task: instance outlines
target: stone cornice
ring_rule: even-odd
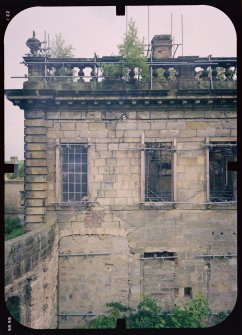
[[[68,91],[46,90],[34,90],[14,89],[12,90],[5,90],[6,97],[15,105],[17,105],[21,108],[28,106],[35,106],[40,104],[57,105],[63,105],[65,104],[79,106],[83,105],[110,106],[120,106],[124,105],[137,106],[159,105],[170,106],[178,105],[183,106],[193,105],[200,106],[217,105],[226,107],[228,105],[237,106],[237,91],[232,89],[214,90],[179,90],[175,91],[163,90],[153,90],[101,91]]]

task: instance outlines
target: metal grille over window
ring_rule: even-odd
[[[144,252],[144,258],[164,258],[169,260],[173,260],[177,257],[175,252],[171,252],[165,251],[163,252]]]
[[[210,198],[211,202],[235,201],[237,197],[236,195],[237,183],[237,176],[235,171],[228,171],[228,163],[233,162],[237,160],[237,145],[235,142],[225,143],[214,142],[209,144],[209,156],[210,194]]]
[[[61,154],[62,176],[62,202],[71,202],[80,201],[87,196],[87,145],[81,144],[66,144],[61,146]]]
[[[171,165],[172,157],[172,143],[146,143],[145,148],[145,201],[158,202],[168,202],[172,200],[172,163]]]

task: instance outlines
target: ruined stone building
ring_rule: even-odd
[[[183,303],[202,292],[208,299],[211,310],[215,313],[233,310],[237,294],[237,249],[237,219],[236,172],[231,168],[236,160],[236,109],[237,105],[236,82],[236,57],[203,57],[195,56],[173,57],[170,35],[156,35],[152,40],[152,53],[147,59],[151,75],[149,82],[143,82],[131,77],[129,82],[101,76],[101,64],[111,62],[116,65],[122,61],[120,57],[68,58],[51,58],[41,52],[38,40],[33,36],[29,42],[31,53],[23,58],[28,70],[28,78],[23,88],[6,90],[6,97],[25,112],[25,220],[26,234],[6,243],[6,299],[18,299],[21,323],[34,328],[73,328],[101,313],[105,313],[107,302],[117,301],[133,307],[137,306],[143,295],[150,295],[166,310]],[[92,69],[90,82],[83,80],[85,67]]]

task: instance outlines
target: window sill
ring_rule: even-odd
[[[144,202],[140,204],[140,208],[142,209],[151,210],[168,209],[175,209],[176,207],[176,203],[172,202]]]
[[[209,209],[226,209],[230,210],[237,209],[237,201],[229,201],[227,202],[211,202],[206,204],[206,208]]]
[[[49,204],[55,207],[55,209],[60,209],[64,208],[68,209],[68,208],[72,209],[75,208],[82,209],[89,208],[91,204],[95,203],[96,202],[86,201],[77,201],[73,202],[56,202]]]

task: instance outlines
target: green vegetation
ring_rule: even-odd
[[[60,58],[70,58],[74,57],[74,52],[73,54],[74,49],[72,45],[67,43],[63,38],[61,33],[57,33],[54,38],[51,42],[50,53],[51,57]],[[55,68],[53,68],[53,74],[57,76],[63,76],[59,78],[55,78],[54,81],[55,85],[60,82],[68,83],[72,83],[73,72],[70,68],[64,66]],[[70,78],[66,77],[70,76]],[[63,88],[62,86],[61,89]]]
[[[88,327],[90,329],[99,329],[112,328],[116,328],[117,319],[122,318],[124,317],[124,313],[125,313],[131,309],[117,302],[112,302],[105,305],[109,308],[108,311],[108,316],[104,315],[100,315],[95,319],[89,322]],[[82,327],[85,328],[87,327]]]
[[[7,173],[5,174],[8,179],[11,179],[24,178],[24,161],[20,161],[19,166],[18,164],[18,169],[17,173]]]
[[[135,23],[131,18],[128,24],[128,30],[125,36],[122,44],[118,45],[119,50],[119,54],[123,57],[123,69],[122,67],[123,75],[125,80],[132,80],[134,75],[137,76],[138,82],[142,78],[144,79],[148,74],[148,67],[144,53],[145,49],[144,45],[144,41],[140,41],[138,37],[138,31],[135,25]]]
[[[198,294],[194,299],[188,302],[183,307],[174,307],[170,312],[162,312],[162,310],[151,297],[144,296],[142,302],[138,305],[136,310],[130,308],[119,303],[115,302],[107,304],[108,310],[106,315],[101,315],[89,322],[85,328],[92,329],[112,328],[116,328],[117,319],[121,318],[125,318],[127,328],[201,328],[205,327],[210,313],[210,310],[207,301],[202,294]]]
[[[90,82],[84,82],[82,78],[77,80],[75,69],[72,64],[64,64],[66,65],[56,64],[47,69],[48,80],[39,79],[28,77],[28,81],[24,83],[24,89],[49,89],[62,90],[85,91],[110,90],[149,89],[161,90],[165,89],[172,90],[176,89],[176,84],[181,74],[174,68],[160,68],[157,66],[150,67],[147,63],[147,58],[145,51],[144,38],[142,41],[138,36],[138,30],[132,18],[128,21],[128,27],[127,31],[124,35],[122,43],[117,45],[118,51],[118,55],[113,57],[118,63],[111,63],[110,60],[105,63],[98,63],[96,68],[100,69],[104,80],[100,81],[96,78],[92,78]],[[65,41],[61,33],[57,33],[51,41],[49,56],[56,58],[70,58],[74,57],[74,49],[72,45]],[[236,79],[236,74],[232,68],[226,68],[218,67],[213,70],[214,88],[225,88],[229,87],[234,88],[227,82],[227,78]],[[208,79],[211,77],[211,69],[208,67],[203,71],[198,72],[196,76],[197,82],[193,83],[202,89],[206,89],[210,87],[210,83]],[[188,83],[182,82],[184,89],[192,86],[189,80]],[[78,73],[79,76],[83,76],[83,65]],[[93,68],[91,74],[94,75]]]
[[[20,223],[20,219],[16,217],[6,216],[5,219],[5,240],[9,240],[16,237],[24,234],[24,228],[22,224]]]
[[[202,328],[206,326],[206,322],[210,312],[207,300],[203,296],[202,294],[198,294],[196,298],[186,303],[184,307],[181,308],[176,306],[172,310],[171,315],[166,315],[166,323],[169,328]]]
[[[144,54],[144,42],[138,39],[138,31],[135,25],[135,23],[131,18],[128,24],[128,30],[124,37],[123,42],[118,46],[119,52],[119,57],[120,55],[123,63],[115,65],[113,64],[106,64],[102,65],[103,73],[105,77],[110,77],[116,79],[121,78],[128,82],[132,84],[137,81],[144,80],[148,75],[148,69],[149,67],[146,61],[146,58]]]
[[[213,316],[213,322],[214,324],[218,324],[225,320],[230,313],[230,311],[226,311],[228,312],[221,312],[216,315]]]
[[[161,308],[158,307],[155,301],[151,298],[147,296],[143,296],[143,301],[137,306],[137,310],[136,312],[131,314],[127,321],[127,327],[130,328],[166,328],[165,321],[159,314],[161,314]]]
[[[17,296],[13,296],[8,299],[6,303],[6,306],[8,310],[12,316],[16,321],[20,322],[20,305],[19,298]]]
[[[122,65],[120,64],[101,64],[102,72],[105,77],[105,78],[120,79],[121,79],[122,75]]]
[[[18,176],[21,178],[25,177],[24,176],[24,161],[21,161],[18,166]]]
[[[61,33],[57,33],[59,34],[56,34],[53,40],[51,40],[50,53],[51,56],[57,58],[69,58],[74,57],[73,51],[75,50],[71,44],[67,44],[63,37]]]

